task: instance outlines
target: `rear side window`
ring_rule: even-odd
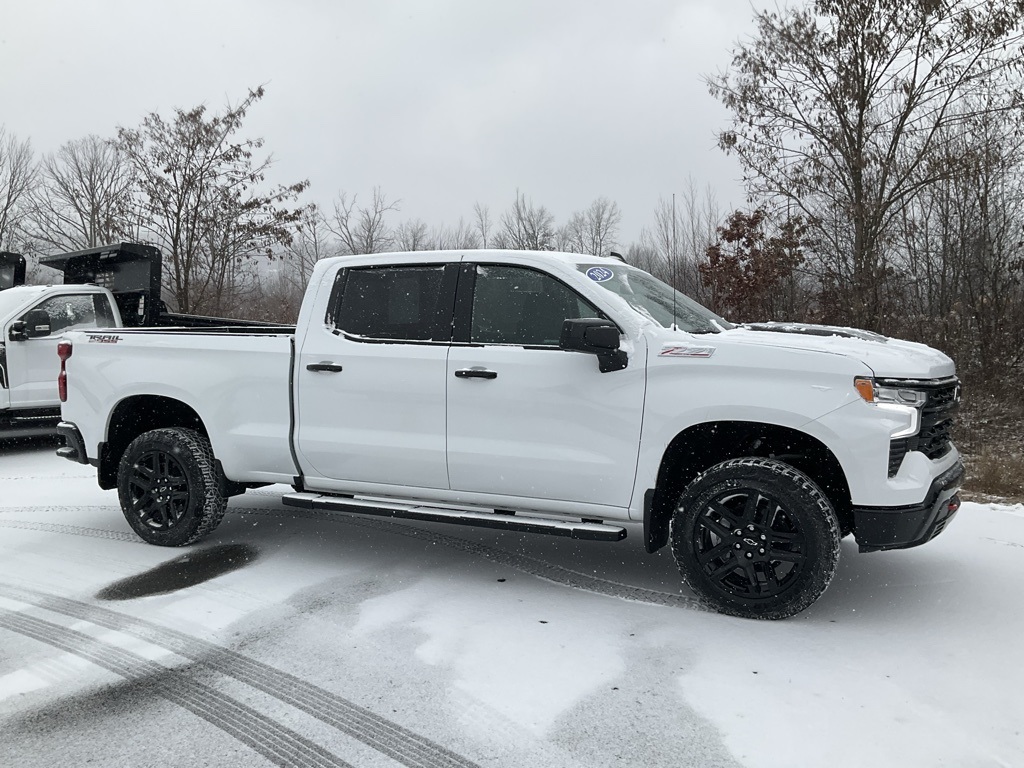
[[[450,341],[450,307],[443,306],[447,292],[443,290],[445,271],[445,265],[354,268],[344,270],[339,277],[327,322],[346,335],[372,340]],[[449,338],[443,338],[444,317],[446,313],[449,319]]]

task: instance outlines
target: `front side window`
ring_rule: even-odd
[[[512,266],[478,265],[473,302],[470,342],[482,344],[503,344],[529,346],[558,346],[564,320],[569,319],[602,317],[601,313],[566,285],[547,274],[535,270]]]
[[[44,312],[49,317],[50,335],[56,335],[73,330],[108,327],[115,325],[109,303],[103,294],[86,294],[82,295],[63,295],[51,297],[37,305],[20,319],[28,321],[33,313]]]
[[[337,329],[349,336],[373,340],[426,341],[447,339],[435,339],[439,316],[445,265],[430,265],[426,266],[413,266],[350,268],[343,273],[341,288],[334,300],[329,319]]]

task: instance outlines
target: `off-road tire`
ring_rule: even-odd
[[[826,589],[835,574],[840,550],[840,528],[834,509],[826,496],[808,476],[781,461],[753,457],[728,460],[712,467],[693,480],[681,493],[671,523],[671,547],[684,582],[706,603],[721,613],[747,618],[780,619],[793,616],[814,603]]]
[[[161,546],[183,546],[194,543],[214,530],[223,518],[226,508],[226,497],[222,494],[220,480],[209,439],[194,430],[182,428],[162,428],[143,433],[129,445],[121,459],[118,470],[118,490],[120,503],[127,522],[138,535],[148,543]]]

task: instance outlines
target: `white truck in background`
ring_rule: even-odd
[[[961,393],[951,359],[929,347],[852,330],[814,326],[734,326],[641,270],[608,258],[543,252],[468,250],[351,256],[320,261],[310,279],[295,329],[73,331],[58,345],[64,390],[61,456],[96,467],[101,488],[116,489],[127,522],[147,542],[167,546],[191,545],[219,525],[228,497],[271,482],[292,485],[284,505],[615,541],[634,531],[650,553],[670,544],[685,583],[710,605],[730,615],[771,619],[792,616],[817,600],[835,574],[842,536],[852,532],[862,552],[923,545],[943,530],[956,512],[963,467],[949,434]]]
[[[53,432],[60,416],[56,374],[59,367],[56,350],[58,340],[64,331],[87,328],[121,327],[122,323],[116,301],[110,291],[97,285],[75,284],[25,286],[25,259],[17,253],[0,253],[0,384],[0,438],[12,438]]]
[[[252,324],[242,321],[168,313],[160,303],[161,255],[157,248],[140,244],[122,243],[40,258],[40,263],[63,274],[62,284],[25,285],[26,263],[23,255],[7,252],[0,253],[0,439],[52,433],[60,419],[57,344],[63,333],[74,330],[172,326],[199,327]]]

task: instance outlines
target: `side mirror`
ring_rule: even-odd
[[[611,372],[623,369],[628,365],[628,358],[625,352],[620,350],[620,334],[616,325],[607,320],[587,318],[585,319],[568,319],[564,321],[559,345],[562,349],[578,351],[597,355],[601,372]]]
[[[29,337],[27,331],[27,326],[24,320],[18,320],[11,323],[8,335],[9,340],[13,342],[22,341],[26,341]]]
[[[31,310],[24,315],[25,332],[28,338],[40,338],[49,336],[51,333],[51,322],[49,314],[44,310],[35,309],[37,310]]]

